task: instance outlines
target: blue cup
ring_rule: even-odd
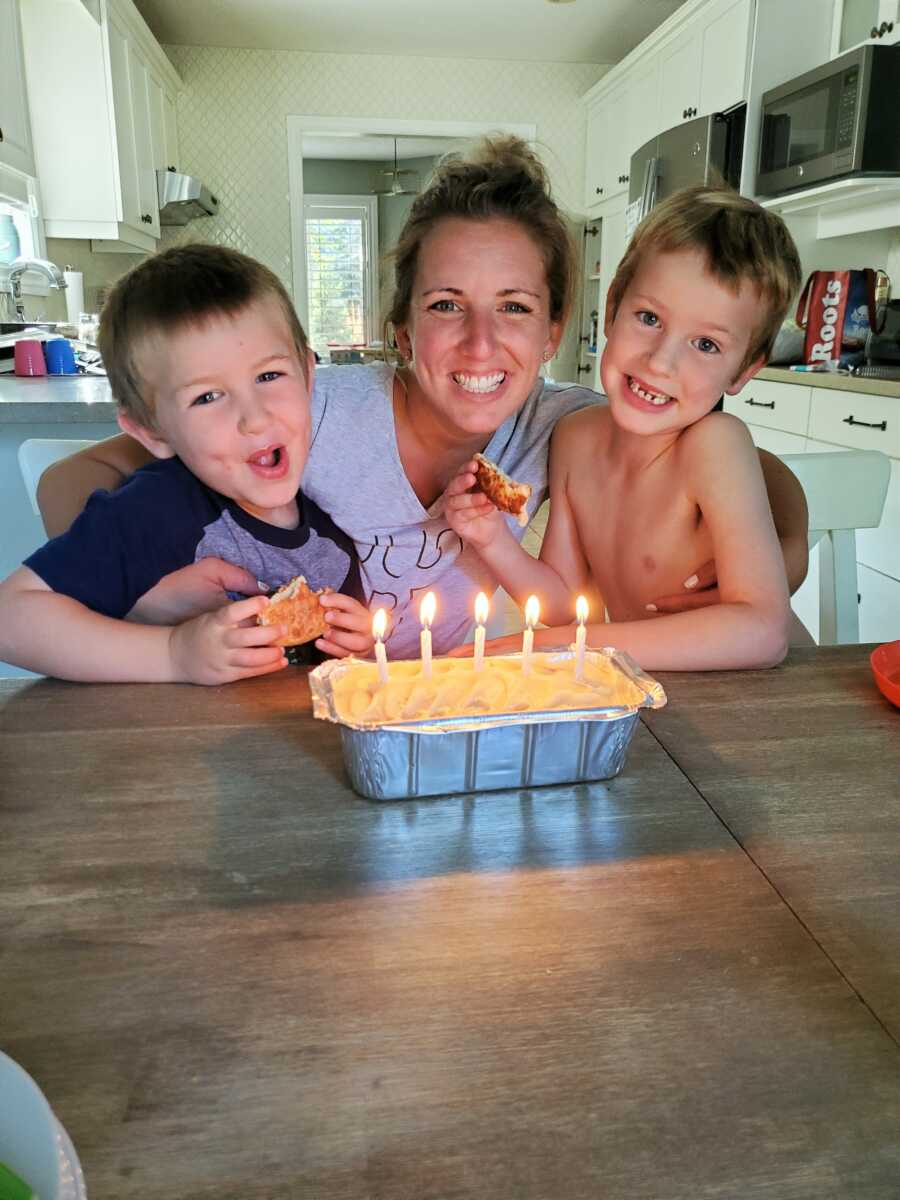
[[[56,338],[47,341],[44,348],[48,373],[52,375],[64,375],[77,373],[74,351],[71,343],[66,338]]]

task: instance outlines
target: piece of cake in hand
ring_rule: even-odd
[[[531,495],[532,489],[529,484],[515,482],[496,465],[480,453],[475,453],[474,458],[477,464],[476,477],[478,487],[499,510],[515,516],[523,529],[528,523],[527,502]]]
[[[332,588],[312,590],[303,576],[297,576],[271,595],[269,604],[257,620],[260,625],[284,625],[289,632],[273,644],[287,647],[300,645],[324,636],[328,628],[323,607],[319,604],[319,596],[332,592]]]

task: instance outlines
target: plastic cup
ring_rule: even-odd
[[[48,341],[45,345],[46,364],[48,373],[52,375],[65,375],[77,373],[74,350],[70,342],[64,338],[55,338]]]
[[[14,352],[14,371],[17,376],[44,376],[48,374],[41,341],[37,339],[20,339],[15,341]]]

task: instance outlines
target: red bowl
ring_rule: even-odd
[[[884,696],[895,705],[900,707],[900,641],[894,641],[877,647],[870,656],[870,661],[876,684]]]

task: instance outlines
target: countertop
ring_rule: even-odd
[[[48,377],[25,379],[11,375],[0,375],[0,425],[22,423],[107,422],[116,420],[116,410],[106,378],[97,376]],[[881,395],[900,399],[900,382],[857,379],[841,375],[790,372],[785,368],[770,367],[760,371],[757,378],[799,385]]]
[[[116,420],[116,406],[112,400],[108,380],[103,376],[82,375],[23,378],[8,374],[0,374],[0,424],[96,422],[108,422]]]
[[[884,396],[900,399],[900,381],[892,381],[858,378],[843,374],[811,372],[792,372],[786,367],[766,367],[759,371],[756,379],[828,389]]]
[[[216,687],[0,682],[0,813],[5,851],[0,893],[3,958],[3,1048],[36,1078],[78,1150],[91,1200],[238,1198],[245,1200],[405,1200],[559,1200],[789,1196],[793,1200],[885,1200],[898,1194],[900,1103],[900,714],[875,691],[865,645],[796,650],[774,671],[661,675],[670,703],[639,723],[622,773],[613,781],[379,804],[359,799],[345,781],[338,728],[313,720],[302,670]]]

